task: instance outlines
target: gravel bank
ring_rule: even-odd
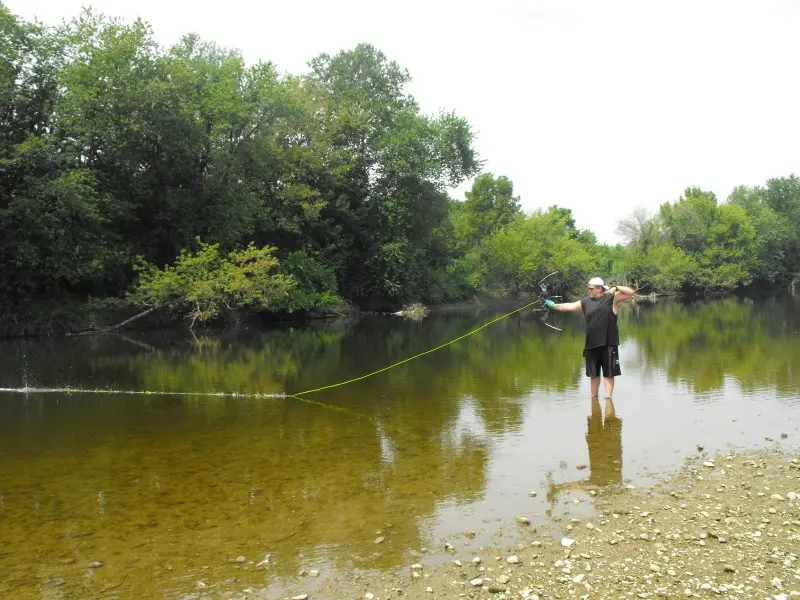
[[[284,597],[314,600],[410,598],[521,599],[531,600],[564,599],[713,598],[786,600],[800,596],[800,455],[773,450],[693,457],[673,476],[650,488],[596,492],[592,499],[597,513],[592,519],[572,519],[535,526],[518,519],[516,538],[488,548],[459,547],[458,540],[443,541],[441,546],[394,573],[339,574],[308,590],[299,589]],[[275,598],[262,590],[249,589],[213,596],[231,598]],[[572,492],[561,500],[571,501],[580,492]]]

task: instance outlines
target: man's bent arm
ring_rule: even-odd
[[[629,287],[623,286],[614,286],[613,289],[614,300],[618,303],[628,301],[635,295],[635,291]]]

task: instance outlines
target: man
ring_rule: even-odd
[[[590,377],[592,398],[598,397],[601,372],[604,380],[605,399],[611,402],[614,386],[614,377],[621,375],[618,355],[619,335],[617,320],[619,305],[630,300],[636,294],[630,287],[616,286],[609,289],[600,277],[594,277],[587,284],[587,296],[577,302],[556,304],[550,300],[544,301],[548,307],[560,311],[582,311],[585,317],[586,333],[584,352],[586,368],[586,375]]]

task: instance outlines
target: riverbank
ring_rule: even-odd
[[[0,339],[26,337],[47,337],[70,336],[92,333],[102,333],[106,330],[123,331],[139,331],[188,327],[189,321],[175,316],[166,311],[146,311],[126,305],[121,301],[113,299],[96,303],[67,303],[55,305],[50,304],[27,307],[23,312],[7,312],[0,314]],[[398,316],[406,318],[421,319],[431,314],[441,314],[469,311],[509,311],[524,305],[534,298],[500,298],[485,296],[477,296],[469,300],[428,305],[417,303],[388,307],[383,310],[367,310],[346,302],[333,308],[321,307],[308,311],[289,313],[267,313],[243,310],[236,314],[235,324],[262,324],[356,317],[360,315],[369,316]],[[671,295],[637,295],[635,300],[643,302],[655,302]],[[206,329],[217,330],[233,325],[231,319],[224,319],[211,325]],[[204,328],[194,327],[198,332]]]
[[[418,552],[408,564],[393,572],[338,573],[317,584],[315,577],[284,595],[251,587],[243,590],[204,590],[184,598],[307,598],[311,600],[357,598],[380,600],[385,598],[552,599],[581,598],[711,598],[788,600],[800,596],[800,453],[788,451],[776,444],[775,449],[708,455],[702,452],[686,461],[683,468],[653,487],[572,491],[560,495],[558,502],[564,513],[537,524],[535,515],[521,516],[491,547],[471,547],[468,535],[459,539],[443,540],[440,547]],[[595,511],[590,518],[570,518],[570,507],[589,502]]]

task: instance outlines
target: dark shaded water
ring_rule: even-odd
[[[0,343],[0,388],[51,387],[187,392],[236,392],[241,396],[135,395],[120,393],[0,393],[0,598],[178,597],[193,590],[198,580],[225,590],[252,586],[307,590],[338,568],[395,568],[416,560],[411,551],[453,540],[477,546],[512,528],[516,514],[540,521],[565,510],[557,490],[645,483],[676,466],[701,443],[707,449],[780,443],[796,445],[800,429],[800,301],[787,296],[755,301],[732,299],[682,305],[671,302],[626,306],[621,317],[623,374],[615,392],[616,420],[593,414],[582,368],[582,317],[556,314],[549,321],[565,328],[561,334],[543,326],[534,312],[515,315],[441,351],[363,381],[311,395],[312,404],[293,398],[252,397],[247,395],[293,393],[361,375],[454,338],[494,315],[462,310],[421,320],[379,319],[262,331],[247,330],[198,339],[175,333]],[[300,569],[320,569],[320,580],[298,579]],[[273,564],[264,569],[253,568],[269,552]]]

